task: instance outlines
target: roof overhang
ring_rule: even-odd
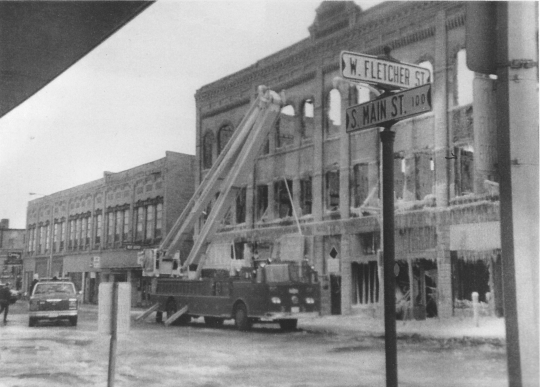
[[[0,6],[0,118],[37,92],[148,7],[154,1],[1,1]]]

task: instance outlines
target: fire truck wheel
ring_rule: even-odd
[[[238,330],[242,331],[246,331],[250,329],[251,325],[251,323],[248,317],[247,310],[244,304],[242,303],[241,303],[236,306],[234,315],[235,317],[235,324]]]
[[[222,326],[224,321],[222,318],[210,317],[204,317],[205,324],[212,327],[217,327]]]
[[[286,320],[281,320],[279,321],[280,327],[282,330],[287,331],[292,331],[297,329],[297,319],[284,319]]]

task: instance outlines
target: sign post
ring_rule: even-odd
[[[355,81],[374,84],[385,91],[376,100],[348,108],[346,112],[346,132],[351,132],[376,127],[384,127],[380,134],[382,149],[382,172],[383,258],[385,339],[386,387],[398,387],[397,366],[396,320],[395,297],[395,276],[394,272],[395,260],[394,213],[394,145],[395,133],[391,129],[394,124],[400,120],[424,113],[432,110],[431,96],[430,71],[422,67],[401,63],[390,56],[390,49],[385,47],[385,57],[376,57],[348,52],[341,52],[341,71],[344,78]],[[406,90],[396,93],[391,91],[400,89]]]

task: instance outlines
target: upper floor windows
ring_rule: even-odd
[[[275,126],[275,138],[276,148],[280,148],[286,146],[294,144],[295,124],[295,113],[293,105],[288,105],[283,107],[277,120]]]
[[[330,136],[335,135],[339,133],[339,129],[341,125],[341,95],[338,89],[332,89],[328,96],[327,113],[327,117],[326,134]]]
[[[284,218],[293,215],[292,200],[292,180],[281,180],[277,181],[274,185],[275,214],[276,218]]]
[[[203,169],[208,169],[212,167],[213,159],[213,146],[215,141],[213,133],[211,131],[207,131],[203,137],[202,152],[202,157]]]
[[[314,127],[314,104],[312,99],[306,99],[302,105],[302,121],[301,134],[303,139],[309,139],[313,137]]]
[[[469,104],[473,102],[473,88],[474,72],[468,69],[466,62],[466,50],[462,49],[457,53],[456,64],[456,87],[455,91],[456,95],[455,101],[458,106],[461,106]]]
[[[218,132],[218,154],[220,154],[225,147],[232,136],[233,134],[233,129],[231,125],[228,124],[221,127]]]

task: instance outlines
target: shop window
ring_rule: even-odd
[[[300,179],[300,202],[302,213],[302,215],[307,215],[312,213],[312,180],[311,176]]]
[[[236,199],[236,223],[238,224],[247,222],[246,221],[246,195],[247,191],[245,187],[242,187],[239,191],[237,196]]]
[[[213,161],[213,151],[214,137],[213,132],[209,131],[204,135],[203,139],[202,150],[203,165],[203,169],[208,169],[212,167]]]
[[[456,64],[456,102],[458,106],[461,106],[473,103],[473,88],[474,72],[468,69],[466,62],[466,50],[462,49],[457,53]]]
[[[367,198],[369,194],[368,164],[358,164],[353,167],[353,179],[352,190],[353,206],[357,208],[361,206]]]
[[[259,221],[265,218],[267,214],[268,208],[268,185],[264,184],[266,185],[261,185],[257,186],[256,193],[257,206],[256,209],[256,219]]]
[[[339,129],[341,125],[341,96],[340,92],[336,89],[332,89],[328,95],[327,110],[327,117],[326,134],[330,136],[334,135],[339,133]]]
[[[276,211],[275,213],[278,218],[283,218],[288,217],[293,215],[291,198],[292,200],[292,180],[280,180],[274,184],[274,191],[275,207]]]
[[[473,193],[474,171],[473,160],[474,162],[474,151],[473,146],[466,146],[454,148],[455,162],[455,187],[457,196]]]
[[[364,305],[377,304],[379,300],[379,283],[377,262],[374,261],[366,263],[360,263],[356,262],[352,263],[353,293],[353,304],[360,305]]]
[[[339,171],[328,171],[326,174],[326,208],[331,211],[339,210],[340,181],[339,180]]]
[[[314,125],[314,104],[312,99],[308,99],[303,102],[302,108],[302,139],[308,139],[313,137]]]
[[[232,126],[227,124],[221,127],[218,132],[218,154],[220,154],[225,147],[232,136],[233,132],[233,130]]]
[[[275,134],[276,148],[280,148],[285,146],[292,145],[294,142],[295,113],[294,109],[292,105],[288,105],[282,108],[279,116],[275,124]]]

